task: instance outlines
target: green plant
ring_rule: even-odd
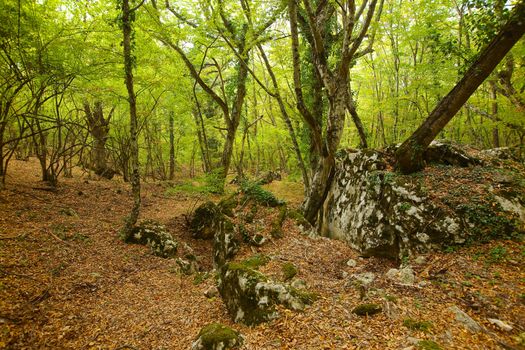
[[[264,205],[270,206],[272,207],[281,205],[285,203],[285,202],[279,199],[271,192],[262,188],[258,183],[251,181],[247,180],[243,180],[240,184],[240,188],[246,197]]]
[[[403,321],[403,325],[408,328],[412,330],[416,330],[420,331],[427,332],[433,327],[432,323],[428,321],[421,321],[415,320],[411,318],[408,318]]]
[[[488,256],[486,257],[486,261],[490,263],[497,263],[501,262],[506,259],[506,258],[508,254],[507,249],[501,245],[497,245],[499,246],[494,247],[488,252]]]

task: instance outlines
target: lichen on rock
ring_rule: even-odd
[[[146,220],[133,228],[131,235],[127,236],[126,242],[129,243],[141,244],[149,246],[154,255],[165,258],[171,258],[176,256],[178,243],[166,229],[163,225],[152,220]]]
[[[348,150],[339,152],[336,160],[335,175],[324,204],[321,234],[346,241],[364,256],[381,256],[399,259],[404,256],[440,249],[453,245],[505,235],[524,228],[518,221],[525,220],[525,190],[519,183],[502,183],[491,189],[492,179],[500,174],[501,170],[478,166],[482,162],[456,147],[435,143],[430,149],[428,159],[450,165],[433,165],[422,173],[403,175],[391,171],[391,159],[388,153],[371,150]],[[457,175],[461,175],[464,181],[457,182]]]

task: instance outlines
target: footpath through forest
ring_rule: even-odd
[[[57,191],[52,191],[39,181],[38,165],[34,159],[28,162],[13,161],[7,180],[7,189],[0,193],[0,348],[15,349],[189,349],[200,329],[211,322],[221,322],[239,330],[245,339],[242,349],[512,349],[523,349],[525,326],[525,248],[522,242],[498,241],[447,252],[427,254],[402,261],[404,274],[392,275],[401,264],[391,260],[361,257],[343,242],[302,235],[294,220],[287,219],[284,225],[284,237],[272,240],[262,247],[243,248],[240,255],[246,257],[255,253],[266,254],[271,260],[260,270],[278,280],[285,278],[283,266],[291,262],[297,269],[297,275],[319,298],[302,313],[282,309],[278,319],[251,328],[231,322],[220,296],[212,292],[215,282],[212,271],[212,242],[193,239],[186,227],[187,217],[200,201],[208,199],[182,194],[169,196],[165,183],[144,183],[142,218],[160,221],[180,243],[189,245],[198,257],[202,271],[193,275],[184,275],[175,261],[153,256],[146,246],[124,244],[117,236],[131,205],[129,185],[117,180],[92,179],[77,171],[72,179],[62,179]],[[292,205],[299,204],[301,186],[277,181],[269,186]],[[376,304],[382,311],[374,315],[360,316],[353,312],[360,304]]]

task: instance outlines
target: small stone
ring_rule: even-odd
[[[351,311],[354,313],[360,316],[370,316],[381,312],[382,310],[381,306],[376,304],[371,303],[369,304],[362,304],[356,307]]]
[[[409,344],[416,345],[421,341],[420,339],[413,337],[407,337],[407,341]]]
[[[492,324],[496,325],[497,326],[501,329],[505,331],[510,331],[514,328],[513,327],[506,323],[498,319],[496,319],[488,318],[487,320]]]
[[[413,285],[415,281],[415,275],[413,269],[410,267],[405,267],[399,271],[399,282],[406,285]]]
[[[344,271],[342,273],[342,278],[345,279],[349,276],[348,272]]]
[[[464,325],[467,329],[473,333],[476,333],[481,331],[482,330],[479,324],[474,320],[467,314],[456,306],[452,306],[448,309],[455,314],[456,320]]]
[[[364,273],[358,274],[354,274],[353,273],[352,278],[360,282],[361,284],[366,286],[367,285],[371,284],[375,279],[375,274],[371,272],[366,272]]]
[[[418,256],[414,261],[414,263],[418,265],[422,265],[422,264],[426,263],[426,257],[424,256]]]
[[[394,268],[390,269],[389,269],[385,275],[387,278],[392,280],[396,279],[399,273],[399,270]]]
[[[410,267],[405,267],[399,270],[397,269],[391,269],[386,273],[386,277],[389,279],[396,281],[401,284],[406,285],[413,285],[415,281],[415,277],[413,269]]]
[[[353,259],[349,259],[346,263],[347,266],[350,267],[355,267],[357,266],[357,262]]]
[[[218,290],[216,286],[211,286],[213,287],[208,288],[204,293],[205,296],[210,299],[216,297],[218,294]]]

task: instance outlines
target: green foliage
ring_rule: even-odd
[[[273,206],[271,207],[283,205],[285,202],[275,197],[275,195],[271,192],[262,188],[258,183],[251,181],[247,180],[243,180],[240,185],[241,190],[244,195],[249,199],[253,200],[261,204],[268,206]]]

